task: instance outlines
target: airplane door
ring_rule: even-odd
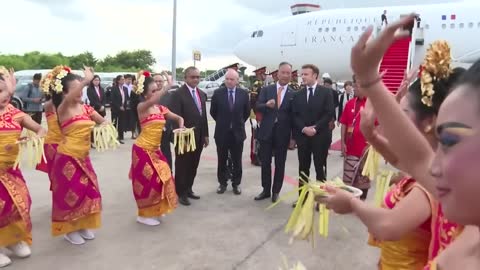
[[[281,39],[281,47],[287,47],[296,46],[297,36],[297,32],[296,25],[292,27],[288,27],[283,31]]]

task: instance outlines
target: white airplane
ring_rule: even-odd
[[[409,56],[410,67],[418,67],[421,63],[428,45],[434,41],[441,39],[446,40],[451,44],[453,61],[459,65],[469,64],[480,58],[480,18],[477,13],[480,9],[480,1],[407,6],[356,8],[321,10],[294,16],[290,16],[259,28],[248,38],[240,42],[234,50],[235,55],[243,61],[255,67],[261,67],[265,66],[270,70],[276,70],[280,61],[289,61],[296,69],[300,69],[303,64],[310,63],[318,65],[322,72],[327,72],[336,80],[351,79],[350,56],[351,48],[366,28],[372,24],[375,28],[374,35],[380,31],[382,26],[381,16],[386,9],[389,23],[413,12],[420,16],[420,24],[415,23],[412,33],[412,39]]]

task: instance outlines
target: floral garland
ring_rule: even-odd
[[[145,78],[150,77],[152,77],[151,76],[150,72],[146,71],[143,71],[139,72],[137,81],[136,85],[135,85],[133,90],[136,94],[141,95],[144,91],[144,86]]]
[[[65,77],[70,73],[71,73],[71,68],[67,66],[59,65],[61,66],[56,66],[53,70],[44,77],[41,82],[41,88],[44,93],[49,93],[53,91],[57,93],[62,93],[63,91],[63,86],[61,80]]]
[[[423,64],[420,68],[419,75],[421,82],[422,100],[421,100],[423,104],[429,107],[433,106],[434,84],[436,81],[448,78],[452,72],[451,63],[451,50],[449,44],[445,41],[441,40],[435,42],[431,44],[427,51]]]

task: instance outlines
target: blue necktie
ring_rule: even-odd
[[[234,101],[233,94],[233,90],[229,90],[229,100],[228,98],[229,102],[230,110],[233,111],[234,107]]]
[[[200,114],[202,114],[202,112],[201,107],[200,107],[197,99],[195,90],[190,91],[192,92],[192,97],[196,106],[197,106],[197,108]]]

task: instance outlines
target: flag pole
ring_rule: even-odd
[[[172,41],[172,79],[175,84],[176,81],[176,26],[177,6],[177,0],[173,0],[173,22]]]

